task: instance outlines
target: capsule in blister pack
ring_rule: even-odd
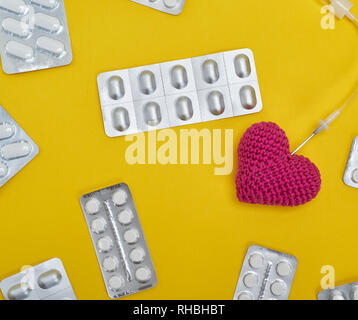
[[[297,266],[297,260],[294,256],[279,252],[255,245],[249,247],[243,264],[234,296],[234,300],[287,300],[289,295]]]
[[[351,151],[344,175],[344,183],[349,186],[356,188],[358,188],[358,137],[356,137],[353,143]]]
[[[327,289],[320,292],[319,292],[318,296],[318,300],[358,300],[358,282],[354,282],[354,283],[347,284],[336,287],[333,289]]]
[[[256,113],[262,110],[262,103],[253,54],[250,49],[242,49],[199,57],[128,69],[102,73],[97,78],[105,131],[109,137],[113,137],[166,128]]]
[[[98,191],[87,194],[81,197],[81,204],[97,256],[107,290],[109,297],[115,299],[154,287],[157,282],[156,274],[149,251],[130,190],[126,184],[121,183]]]
[[[163,12],[175,15],[179,15],[182,11],[186,0],[130,0],[135,2],[152,8]]]
[[[63,265],[60,259],[54,258],[38,265],[34,267],[28,268],[21,272],[5,279],[0,284],[1,290],[6,300],[77,300]]]
[[[0,0],[0,22],[1,26],[0,35],[0,48],[2,64],[4,72],[10,74],[32,71],[62,66],[71,63],[72,59],[72,52],[65,10],[64,4],[64,0]]]
[[[32,140],[16,122],[11,117],[0,105],[0,187],[6,183],[34,158],[38,154],[39,150],[37,145]]]

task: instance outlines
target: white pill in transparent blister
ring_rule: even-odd
[[[250,110],[256,107],[257,103],[257,99],[255,90],[252,86],[248,85],[246,85],[240,89],[240,93],[239,93],[241,104],[244,109]]]
[[[354,300],[358,300],[358,286],[356,286],[352,288],[352,299]]]
[[[57,7],[59,3],[58,0],[30,0],[30,2],[34,4],[42,7],[48,9],[52,10],[53,9]]]
[[[7,175],[8,170],[8,166],[7,168],[6,164],[0,162],[0,178],[2,178]]]
[[[247,292],[242,292],[244,293],[240,293],[238,296],[238,300],[253,300],[253,297],[251,293]]]
[[[157,85],[154,73],[152,71],[148,70],[145,70],[141,72],[139,76],[139,88],[142,94],[146,95],[150,95],[154,93],[156,91],[157,87]]]
[[[19,59],[28,61],[33,59],[34,57],[34,50],[29,46],[23,44],[16,41],[8,41],[5,47],[6,52],[10,55]]]
[[[44,36],[42,36],[37,39],[36,44],[37,48],[41,51],[49,54],[54,56],[58,58],[64,55],[65,53],[65,48],[64,44],[60,41]]]
[[[190,98],[185,96],[181,96],[183,97],[179,97],[175,102],[175,106],[176,114],[179,119],[183,121],[187,121],[191,119],[192,118],[194,113],[193,106],[192,102]]]
[[[119,76],[116,75],[111,77],[108,80],[108,94],[110,98],[114,100],[118,100],[122,98],[125,94],[125,89],[123,79]]]
[[[96,198],[92,198],[88,200],[85,205],[85,211],[89,214],[95,214],[99,212],[101,207],[101,205],[100,201]]]
[[[135,278],[136,276],[137,281],[142,282],[146,282],[150,280],[152,275],[151,271],[146,267],[140,267],[142,268],[138,268],[135,273]]]
[[[14,36],[21,38],[28,38],[31,34],[31,30],[30,26],[26,23],[15,19],[9,18],[7,18],[3,20],[2,25],[3,30],[8,33]]]
[[[49,289],[57,285],[61,282],[62,278],[62,276],[61,272],[55,269],[53,269],[41,274],[38,278],[38,281],[37,281],[40,288],[45,289]]]
[[[124,286],[125,283],[123,277],[118,275],[114,276],[113,276],[109,279],[108,283],[111,290],[116,292],[117,291],[121,290]]]
[[[188,86],[188,75],[186,69],[181,65],[177,65],[173,67],[170,72],[171,83],[173,87],[179,90],[183,89]]]
[[[106,220],[104,218],[100,217],[95,219],[91,222],[91,229],[94,233],[99,234],[103,233],[106,230],[107,224]]]
[[[276,296],[280,296],[286,293],[287,289],[287,287],[285,283],[283,281],[277,280],[272,283],[270,287],[271,293]]]
[[[213,84],[217,82],[219,80],[220,76],[219,69],[218,65],[216,61],[212,59],[207,59],[202,65],[202,73],[204,81],[209,84]]]
[[[103,261],[103,268],[108,272],[112,272],[116,271],[119,265],[119,261],[118,261],[117,257],[113,256],[108,256],[110,257],[106,257]]]
[[[276,269],[277,274],[282,277],[285,277],[291,274],[292,269],[290,263],[286,261],[282,261],[277,264]]]
[[[112,199],[113,203],[118,206],[124,205],[127,201],[128,196],[126,192],[127,191],[121,190],[117,190],[114,194],[113,192]]]
[[[358,169],[354,169],[356,170],[353,170],[352,175],[352,180],[354,183],[358,183]]]
[[[250,60],[249,59],[245,54],[240,54],[235,57],[234,62],[235,71],[238,77],[241,78],[245,78],[250,76],[251,72]]]
[[[42,29],[48,32],[53,33],[58,33],[62,28],[62,26],[60,21],[58,18],[39,12],[35,14],[35,26],[40,29]]]
[[[143,248],[139,247],[132,250],[129,255],[130,260],[134,263],[139,263],[143,262],[143,261],[145,257],[145,252]]]
[[[2,9],[15,14],[18,15],[25,15],[28,11],[28,7],[23,0],[0,0],[0,9]]]
[[[15,132],[15,128],[12,124],[8,123],[0,123],[0,140],[8,139],[9,138],[13,136]]]
[[[176,7],[178,5],[179,1],[180,0],[162,0],[164,1],[164,5],[168,8],[172,9]]]
[[[32,145],[25,141],[19,141],[21,142],[16,142],[2,146],[0,150],[1,157],[6,160],[11,160],[21,158],[26,156],[30,154],[30,153],[32,149]]]
[[[11,300],[23,300],[29,297],[30,294],[32,290],[32,288],[28,282],[24,282],[24,281],[14,286],[9,289],[8,294],[8,298]]]
[[[118,221],[123,225],[127,225],[131,223],[134,217],[133,212],[128,208],[127,208],[123,210],[118,214]]]
[[[331,299],[332,300],[345,300],[345,298],[341,292],[340,291],[337,291],[333,292]]]
[[[252,272],[250,272],[246,274],[243,279],[244,285],[248,288],[254,288],[258,283],[258,278],[256,274]]]
[[[139,234],[137,229],[129,229],[124,233],[124,237],[125,241],[129,244],[133,244],[137,242],[139,238]]]
[[[264,261],[264,257],[259,253],[255,253],[250,256],[249,261],[250,266],[255,269],[259,269],[263,267]]]
[[[98,250],[102,253],[106,253],[110,251],[113,247],[113,240],[108,236],[107,236],[100,238],[97,242],[97,246]]]

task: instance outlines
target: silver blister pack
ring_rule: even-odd
[[[121,183],[116,185],[87,194],[81,197],[81,204],[97,256],[107,290],[109,297],[115,299],[154,287],[157,283],[157,279],[154,267],[130,190],[126,184]]]
[[[344,176],[344,183],[349,186],[356,188],[358,188],[358,138],[357,136],[354,140],[348,162],[346,168]]]
[[[354,282],[354,283],[347,284],[336,287],[334,289],[330,289],[322,290],[318,295],[318,300],[358,300],[358,282]]]
[[[290,291],[296,270],[298,261],[294,256],[279,252],[255,245],[250,246],[245,257],[234,296],[234,300],[287,300],[289,296]]]
[[[28,268],[18,273],[3,280],[0,284],[1,290],[6,300],[76,300],[76,297],[61,260],[57,258],[53,258],[36,266]]]
[[[152,8],[163,12],[175,15],[179,15],[182,11],[186,0],[130,0],[135,2]]]
[[[0,187],[6,183],[34,158],[39,153],[39,148],[25,132],[0,105]]]
[[[252,51],[248,49],[242,49],[188,59],[180,60],[123,70],[101,73],[97,80],[105,131],[109,137],[113,137],[166,128],[256,113],[262,110],[262,101],[256,71],[254,57]]]
[[[5,73],[10,74],[32,71],[56,67],[70,64],[72,60],[72,51],[64,4],[64,0],[0,0],[0,22],[1,26],[0,35],[0,47],[2,66]]]

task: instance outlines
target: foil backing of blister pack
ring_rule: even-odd
[[[113,299],[117,299],[147,289],[154,287],[157,283],[157,277],[135,205],[130,190],[126,184],[121,183],[113,186],[90,193],[81,197],[81,204],[97,256],[98,260],[109,297]]]
[[[182,11],[186,0],[130,0],[132,1],[152,8],[163,12],[175,15],[179,15]]]
[[[356,188],[358,188],[358,137],[356,137],[353,142],[348,162],[346,168],[344,176],[344,183],[349,186]]]
[[[289,296],[290,291],[296,270],[298,261],[294,256],[255,245],[249,247],[246,255],[243,264],[234,296],[234,300],[287,300]]]
[[[0,288],[6,300],[77,300],[62,262],[59,258],[54,258],[33,267],[27,268],[21,272],[7,278],[0,282]]]
[[[252,51],[248,49],[242,49],[188,59],[180,60],[123,70],[101,73],[97,80],[105,131],[109,137],[113,137],[166,128],[256,113],[262,110],[262,101],[258,82],[254,57]]]
[[[0,47],[2,66],[5,73],[12,74],[51,68],[69,64],[72,60],[72,52],[70,39],[64,4],[64,0],[0,0],[0,22],[1,26],[0,35]]]
[[[33,141],[17,123],[12,118],[6,111],[5,109],[0,106],[0,187],[6,183],[34,158],[38,154],[39,150],[38,146]]]
[[[330,289],[322,290],[318,295],[318,300],[358,300],[358,282],[354,282],[354,283],[347,284],[336,287],[332,289]]]

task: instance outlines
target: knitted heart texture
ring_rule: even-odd
[[[304,204],[315,198],[320,190],[321,186],[321,177],[318,168],[308,159],[303,156],[295,155],[290,155],[289,142],[285,133],[277,124],[270,122],[262,122],[253,125],[246,131],[241,140],[238,149],[239,164],[236,179],[237,196],[240,201],[253,204],[273,205],[282,206],[296,206]]]

